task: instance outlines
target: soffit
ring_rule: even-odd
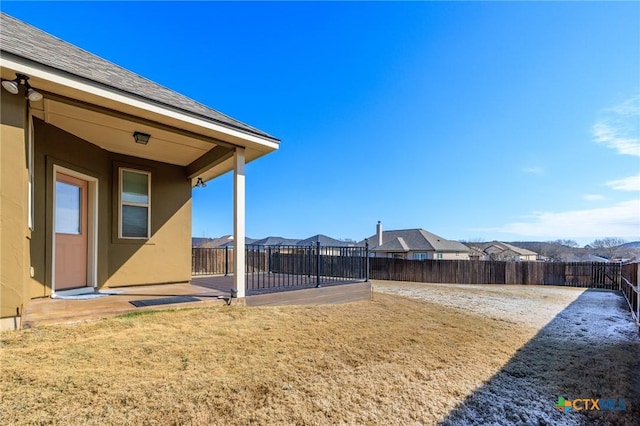
[[[33,108],[34,114],[48,123],[111,152],[149,159],[177,165],[186,166],[213,148],[215,144],[190,137],[153,126],[149,124],[142,124],[116,116],[45,98],[42,103],[42,109]],[[152,135],[147,145],[135,143],[132,135],[136,131]]]

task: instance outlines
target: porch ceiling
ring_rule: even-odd
[[[148,123],[141,123],[105,113],[91,110],[45,98],[43,102],[31,109],[37,117],[65,131],[94,144],[108,151],[183,166],[187,166],[216,146],[212,143],[156,127]],[[134,131],[149,133],[151,137],[147,145],[135,143],[133,136]]]

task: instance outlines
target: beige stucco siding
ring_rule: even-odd
[[[24,284],[28,277],[28,239],[30,235],[28,227],[27,164],[25,145],[25,135],[26,119],[23,98],[9,95],[1,95],[0,99],[2,112],[0,126],[0,318],[16,317],[18,309],[27,304],[30,298],[24,288]]]
[[[420,253],[426,253],[426,260],[469,260],[469,254],[465,252],[454,253],[448,252],[442,252],[426,251],[412,251],[399,253],[385,252],[372,252],[374,257],[389,258],[394,257],[394,254],[402,256],[401,258],[406,259],[413,260],[417,260],[416,256]]]
[[[61,167],[96,179],[98,183],[97,203],[96,284],[100,287],[189,281],[191,275],[191,186],[184,167],[112,153],[61,130],[38,119],[34,119],[34,214],[33,229],[29,230],[29,192],[26,135],[27,122],[24,98],[12,96],[1,96],[2,118],[0,125],[0,308],[1,328],[12,328],[8,323],[33,298],[50,296],[52,287],[53,204],[54,167]],[[118,238],[119,167],[143,170],[151,172],[151,234],[148,240],[130,240]]]
[[[112,287],[141,284],[189,281],[191,276],[191,187],[184,168],[163,163],[157,163],[140,160],[133,164],[124,157],[117,157],[124,161],[114,161],[112,172],[117,181],[119,167],[131,168],[151,172],[151,238],[145,241],[118,239],[118,187],[117,182],[113,185],[112,192],[113,204],[112,209],[111,240],[109,255],[109,278],[105,284]]]
[[[190,239],[191,231],[191,186],[183,167],[112,153],[36,119],[35,126],[36,141],[35,160],[36,217],[31,250],[36,277],[31,289],[31,298],[51,295],[52,234],[53,220],[52,207],[53,203],[52,186],[54,164],[98,179],[98,205],[97,286],[102,287],[188,281],[191,275]],[[151,237],[147,240],[131,240],[118,238],[119,167],[148,171],[151,173]]]
[[[442,254],[442,260],[469,260],[469,254],[465,252],[454,253],[446,252]]]
[[[108,274],[109,215],[108,207],[111,201],[110,194],[107,188],[111,179],[109,153],[96,146],[34,118],[35,140],[34,171],[34,196],[35,210],[31,246],[31,259],[35,274],[30,286],[31,298],[48,296],[51,294],[52,282],[53,240],[52,236],[53,222],[53,207],[54,165],[98,179],[98,204],[97,283],[99,287],[106,281]]]

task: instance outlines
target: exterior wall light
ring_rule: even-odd
[[[196,183],[196,187],[202,187],[202,188],[206,187],[206,184],[201,177],[198,177]]]
[[[135,131],[133,134],[134,139],[136,143],[146,145],[148,142],[150,138],[150,134],[143,133],[141,132]]]
[[[16,73],[16,78],[13,80],[3,80],[2,85],[9,93],[14,94],[19,94],[19,87],[22,82],[25,88],[25,97],[31,101],[35,102],[43,99],[43,95],[32,88],[28,82],[29,78],[26,74]]]
[[[2,81],[2,85],[9,93],[14,94],[18,94],[19,90],[20,79],[18,78],[17,78],[13,80],[4,80]],[[18,76],[20,75],[19,73]]]

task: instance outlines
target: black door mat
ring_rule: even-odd
[[[161,305],[181,303],[192,302],[200,301],[200,299],[190,296],[175,296],[166,298],[154,299],[138,300],[130,301],[131,304],[137,307],[141,307]]]

